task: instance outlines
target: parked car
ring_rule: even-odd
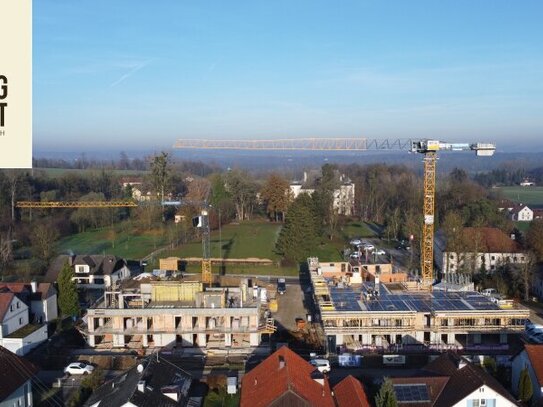
[[[65,367],[64,372],[65,374],[72,375],[85,375],[93,373],[94,367],[91,365],[79,362],[74,362],[76,363],[72,363]]]
[[[362,249],[366,251],[371,251],[375,249],[375,246],[372,244],[368,243],[364,243],[362,246]]]
[[[384,255],[386,254],[385,250],[381,249],[377,249],[375,252],[376,255]]]
[[[313,359],[309,362],[314,366],[322,373],[329,373],[331,369],[329,361],[326,359]]]
[[[350,245],[354,246],[358,246],[362,244],[362,241],[360,239],[356,238],[350,241]]]
[[[286,283],[285,279],[281,278],[279,278],[277,284],[277,292],[282,295],[286,292]]]
[[[350,257],[352,259],[358,259],[360,258],[360,254],[359,252],[355,252],[351,254]]]

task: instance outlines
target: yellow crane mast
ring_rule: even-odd
[[[424,154],[424,195],[423,210],[424,220],[422,228],[421,253],[421,269],[422,287],[431,289],[434,279],[433,262],[435,202],[436,180],[436,164],[438,151],[475,151],[478,156],[492,156],[495,151],[495,144],[487,143],[449,143],[425,139],[416,140],[408,139],[386,139],[382,140],[362,138],[307,138],[303,139],[249,140],[178,139],[173,147],[180,149],[209,149],[232,150],[307,150],[330,151],[357,151],[380,150],[406,150],[412,152]]]

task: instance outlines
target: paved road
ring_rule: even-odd
[[[296,330],[296,318],[301,318],[306,319],[307,310],[304,305],[304,295],[299,283],[287,284],[287,289],[285,294],[281,295],[277,294],[278,300],[278,311],[272,315],[279,325],[289,330]]]

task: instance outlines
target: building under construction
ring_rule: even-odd
[[[349,351],[380,351],[387,352],[448,350],[508,352],[511,334],[518,334],[523,331],[525,322],[529,315],[529,310],[511,302],[499,303],[492,298],[473,291],[462,291],[417,289],[417,282],[395,282],[384,284],[379,277],[379,273],[372,273],[372,277],[360,275],[360,269],[355,269],[348,263],[320,263],[317,258],[309,258],[308,262],[314,298],[327,340],[328,352],[335,352],[338,348]]]
[[[129,281],[117,289],[105,292],[104,296],[87,311],[87,324],[83,331],[90,346],[94,348],[122,348],[139,349],[159,347],[198,347],[204,351],[214,348],[252,349],[260,345],[262,335],[272,333],[275,329],[272,321],[266,313],[268,297],[268,290],[264,287],[258,286],[249,279],[242,279],[217,287],[206,287],[200,282],[170,276],[158,279],[155,277]]]

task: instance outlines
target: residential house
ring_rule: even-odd
[[[350,216],[354,214],[355,198],[355,184],[347,177],[338,173],[337,175],[339,184],[338,188],[333,191],[333,207],[336,213],[342,215]],[[297,198],[300,194],[305,193],[310,195],[316,190],[312,187],[316,182],[318,176],[314,171],[309,174],[305,171],[304,174],[303,181],[295,181],[290,184],[290,189],[293,199]]]
[[[333,387],[334,396],[338,407],[348,407],[352,406],[363,407],[370,407],[371,405],[368,400],[368,399],[361,382],[351,375],[349,375]]]
[[[47,325],[42,323],[30,323],[33,316],[27,294],[24,290],[20,290],[20,286],[12,287],[13,292],[8,286],[4,285],[0,287],[0,345],[19,355],[24,355],[44,341],[48,339]],[[46,312],[37,307],[38,311]],[[43,322],[43,317],[38,319]]]
[[[0,407],[29,407],[33,406],[32,384],[32,376],[37,372],[37,368],[25,359],[16,355],[0,345]]]
[[[89,407],[145,407],[149,406],[164,407],[179,407],[186,406],[189,402],[189,395],[192,379],[190,375],[162,357],[158,353],[138,362],[140,363],[124,373],[105,383],[94,391],[84,406]]]
[[[130,187],[133,199],[140,202],[145,201],[149,201],[152,195],[150,191],[144,189],[144,183],[142,178],[132,177],[125,177],[120,180],[123,189]]]
[[[426,365],[418,375],[391,379],[399,407],[409,407],[413,406],[424,407],[459,407],[463,406],[478,407],[506,407],[518,405],[513,396],[491,375],[479,367],[475,366],[465,359],[453,353],[445,353]]]
[[[307,407],[316,406],[344,407],[357,406],[370,406],[361,383],[353,377],[349,376],[336,385],[332,391],[328,378],[321,373],[312,365],[287,347],[283,346],[263,361],[244,376],[241,385],[240,407],[289,406]]]
[[[75,275],[74,279],[79,287],[86,288],[96,288],[101,289],[114,286],[119,281],[130,279],[131,273],[125,260],[112,255],[61,255],[56,258],[50,268],[46,276],[46,280],[50,282],[55,282],[60,272],[67,262],[74,270]]]
[[[530,222],[532,221],[534,217],[534,213],[532,209],[531,210],[528,206],[521,204],[516,206],[515,206],[511,212],[510,211],[511,219],[512,221],[525,222]]]
[[[20,298],[24,301],[26,305],[30,306],[30,322],[36,322],[40,323],[45,322],[50,322],[54,320],[58,317],[57,297],[57,291],[51,283],[38,283],[33,281],[29,283],[0,283],[0,290],[7,288],[10,291],[18,294]]]
[[[507,263],[520,264],[527,262],[527,257],[521,248],[520,244],[499,229],[488,227],[475,228],[471,227],[469,228],[464,228],[460,237],[460,243],[457,248],[453,248],[451,243],[448,242],[442,230],[436,235],[435,244],[435,257],[436,267],[445,273],[454,273],[462,271],[464,268],[470,271],[485,269],[488,273],[494,270],[499,266]]]
[[[530,377],[532,385],[533,393],[531,401],[533,405],[540,405],[543,400],[543,344],[525,344],[523,349],[512,358],[512,368],[511,387],[514,394],[518,396],[519,382],[522,370],[526,369]]]

